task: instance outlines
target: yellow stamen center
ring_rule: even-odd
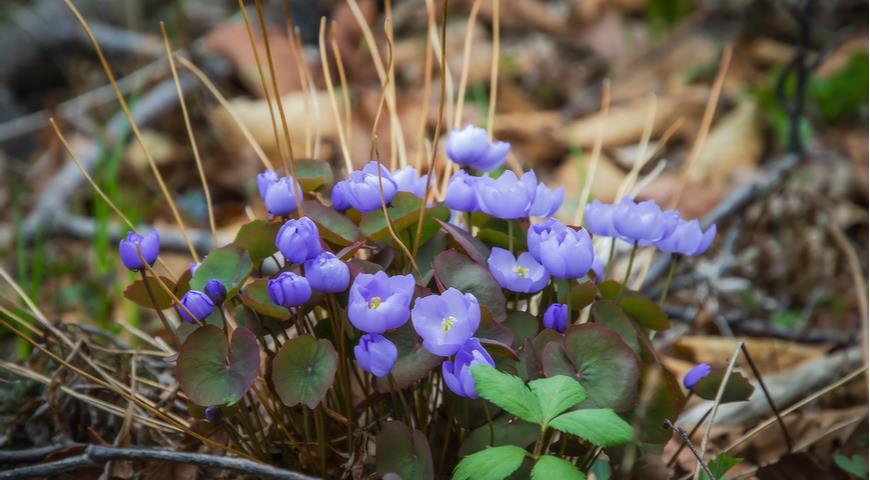
[[[376,309],[381,305],[382,301],[383,300],[379,297],[375,296],[376,297],[371,298],[369,302],[369,308],[372,309]]]
[[[523,267],[517,265],[517,266],[513,267],[513,272],[517,274],[521,277],[525,277],[527,276],[529,271],[528,268]]]
[[[449,316],[445,318],[443,318],[441,327],[442,333],[447,333],[455,324],[457,320],[454,316]]]

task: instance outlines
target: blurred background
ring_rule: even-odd
[[[512,163],[535,170],[549,185],[565,185],[566,201],[558,216],[573,222],[591,160],[600,149],[590,198],[617,201],[623,179],[639,171],[638,197],[677,206],[686,217],[718,222],[719,236],[711,252],[678,268],[665,306],[675,325],[659,342],[671,367],[682,372],[693,362],[726,363],[737,338],[745,338],[763,373],[776,374],[866,341],[868,222],[868,2],[844,0],[501,0],[498,46],[494,45],[492,1],[453,0],[448,7],[446,46],[447,69],[444,129],[493,121],[495,137],[512,142]],[[96,181],[133,222],[160,227],[165,261],[178,273],[192,262],[146,160],[131,134],[88,38],[61,0],[6,0],[0,3],[0,250],[1,264],[51,319],[94,328],[135,344],[138,339],[126,325],[160,335],[160,323],[122,296],[132,277],[116,259],[121,224],[70,160],[47,121],[52,116]],[[212,245],[205,200],[161,40],[159,22],[164,21],[173,47],[203,70],[273,162],[280,157],[258,69],[237,2],[228,0],[76,0],[105,54],[198,249],[206,253]],[[321,17],[327,18],[328,66],[341,106],[349,100],[350,152],[355,167],[369,161],[382,86],[370,48],[374,40],[383,66],[389,55],[383,21],[388,7],[381,1],[296,1],[265,1],[265,16],[278,84],[297,156],[326,158],[343,176],[337,124],[328,95],[318,42]],[[391,7],[396,103],[379,118],[376,147],[385,163],[403,155],[412,166],[425,159],[438,116],[440,76],[437,59],[427,58],[427,43],[434,39],[424,0],[393,0]],[[182,68],[179,73],[215,207],[218,242],[230,240],[250,215],[265,216],[254,180],[262,165],[229,114],[201,81]],[[867,409],[863,383],[826,398],[818,410],[794,420],[794,432],[816,432]],[[661,258],[642,258],[647,278],[635,285],[658,298],[667,269]],[[455,109],[471,12],[475,10],[462,112]],[[28,347],[0,329],[0,349],[7,360],[29,356]],[[498,81],[494,119],[488,118],[491,64],[497,49]],[[17,412],[18,387],[0,390],[2,412]],[[0,287],[0,301],[7,310],[26,312],[7,284]],[[858,445],[854,432],[866,431],[866,421],[836,438],[837,446]],[[755,438],[755,459],[764,459],[765,438]],[[267,58],[261,36],[255,35],[260,59]],[[360,19],[370,25],[373,38],[366,40]],[[403,142],[396,142],[395,124],[402,125]],[[727,442],[727,428],[714,441]],[[257,29],[255,9],[247,10]]]

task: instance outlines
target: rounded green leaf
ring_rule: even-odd
[[[271,379],[276,393],[284,405],[291,407],[301,403],[312,409],[321,401],[333,383],[336,369],[337,354],[332,344],[326,339],[317,340],[313,337],[306,335],[294,338],[284,344],[272,360]]]
[[[202,291],[208,280],[215,279],[221,281],[226,289],[228,297],[234,295],[251,272],[253,267],[250,255],[245,249],[233,244],[231,244],[214,250],[209,253],[196,270],[190,282],[191,289]]]
[[[577,311],[581,310],[592,303],[599,294],[599,291],[596,285],[592,282],[584,282],[582,283],[574,283],[571,287],[569,291],[571,302],[571,309]]]
[[[739,402],[748,400],[754,392],[754,386],[740,372],[732,371],[722,396],[721,403]],[[725,368],[714,368],[709,375],[701,379],[696,385],[694,391],[699,397],[709,400],[715,400],[720,385],[725,375]]]
[[[189,334],[179,350],[176,371],[180,387],[192,402],[202,406],[222,405],[238,401],[251,387],[257,378],[259,369],[260,351],[256,337],[248,328],[240,327],[233,332],[229,351],[224,332],[216,326],[206,325]]]
[[[667,316],[658,304],[641,294],[631,294],[624,297],[619,303],[624,312],[636,320],[641,325],[652,330],[660,331],[667,330],[670,325]]]
[[[543,455],[538,459],[533,468],[531,474],[532,480],[549,480],[553,479],[568,480],[585,480],[586,476],[576,467],[570,462],[561,458],[550,455]]]
[[[550,342],[543,348],[542,363],[544,373],[548,376],[563,374],[576,378],[586,391],[588,398],[583,405],[612,408],[617,411],[623,411],[633,407],[636,398],[639,375],[639,362],[637,357],[627,344],[613,331],[601,325],[588,323],[569,327],[562,343]]]
[[[320,234],[323,239],[331,243],[342,246],[346,246],[351,245],[360,238],[360,233],[357,225],[346,216],[316,201],[305,201],[303,204],[306,216],[312,220],[317,226]]]
[[[396,474],[403,479],[416,479],[425,480],[434,478],[434,471],[430,448],[425,436],[418,430],[411,431],[406,425],[398,421],[387,421],[383,426],[376,439],[376,469],[379,476],[384,477],[390,473]]]
[[[600,300],[592,304],[591,311],[592,318],[597,322],[600,323],[618,334],[629,347],[638,355],[641,353],[639,335],[633,322],[615,302],[611,300]]]
[[[672,432],[662,426],[665,419],[675,419],[682,411],[687,400],[675,376],[660,364],[648,364],[642,370],[640,390],[645,392],[645,401],[642,408],[637,408],[635,412],[636,417],[632,422],[638,425],[639,435],[639,441],[655,444],[663,444],[672,438]]]
[[[523,448],[511,445],[489,447],[484,450],[464,457],[455,468],[452,480],[464,480],[468,479],[479,480],[503,480],[520,467],[527,453]]]
[[[630,442],[633,437],[633,428],[611,409],[580,409],[565,413],[555,418],[550,422],[550,426],[560,431],[574,435],[584,439],[597,446],[606,447],[616,446]]]
[[[333,174],[331,166],[323,160],[307,158],[295,159],[295,168],[298,180],[303,192],[309,192],[333,185]]]
[[[524,343],[527,338],[532,338],[536,336],[538,332],[540,323],[536,317],[524,311],[514,311],[512,310],[507,312],[506,318],[502,325],[510,329],[513,334],[513,346],[517,348]]]
[[[437,255],[433,264],[436,278],[445,288],[453,287],[465,293],[472,293],[482,306],[487,308],[497,323],[503,322],[506,316],[506,301],[502,289],[486,268],[473,261],[468,257],[454,250],[447,250]]]
[[[138,279],[129,285],[123,292],[124,297],[143,307],[147,308],[154,309],[155,305],[150,298],[146,288],[146,284],[142,279]],[[156,304],[156,308],[162,310],[171,307],[174,302],[171,296],[165,291],[154,277],[146,276],[147,285],[150,289],[154,297]],[[175,286],[174,282],[168,278],[160,276],[161,281],[171,290],[174,290]]]
[[[423,201],[415,195],[407,192],[398,192],[388,206],[387,211],[396,232],[401,232],[413,225],[416,226],[419,216],[419,210]],[[359,227],[363,235],[375,241],[380,241],[390,238],[390,233],[382,209],[378,209],[363,215]],[[423,242],[437,230],[438,225],[434,223],[434,219],[448,220],[450,214],[449,209],[441,205],[427,208],[424,213],[424,225]]]
[[[265,259],[277,252],[277,248],[275,245],[275,238],[281,226],[280,222],[256,219],[240,227],[233,243],[247,251],[254,265],[258,265]]]

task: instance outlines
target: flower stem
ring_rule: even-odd
[[[538,458],[540,456],[543,446],[545,433],[547,428],[545,425],[541,425],[540,431],[534,447],[533,456],[534,458]]]
[[[514,253],[514,242],[513,227],[513,223],[511,220],[507,220],[508,226],[508,242],[509,250],[513,255]]]
[[[605,267],[604,275],[601,281],[605,280],[608,276],[612,263],[615,252],[616,237],[612,237],[611,240],[610,246],[607,263]]]
[[[144,270],[140,270],[141,277],[149,298],[154,308],[164,327],[172,336],[177,347],[180,347],[179,340],[176,331],[172,327],[168,320],[158,306],[153,292],[148,282],[148,280]]]
[[[675,255],[671,259],[669,271],[666,279],[664,287],[661,294],[659,302],[659,306],[662,307],[664,304],[677,264],[681,256]]]
[[[484,411],[487,421],[489,428],[490,443],[488,444],[493,447],[495,442],[494,433],[494,428],[490,411],[488,407],[488,402],[484,401],[483,403]]]
[[[632,270],[635,258],[638,245],[637,241],[635,241],[632,248],[629,259],[629,263],[622,282],[617,299],[621,299],[623,295]]]

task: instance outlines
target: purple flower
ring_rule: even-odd
[[[365,371],[369,372],[378,377],[383,377],[389,374],[393,367],[398,357],[397,347],[390,341],[380,334],[374,333],[364,334],[360,339],[359,342],[353,349],[355,357],[360,367]]]
[[[227,290],[221,281],[217,279],[212,279],[207,281],[204,287],[204,292],[212,301],[216,305],[222,304],[226,298]]]
[[[478,210],[475,187],[478,177],[470,175],[464,170],[458,170],[452,177],[448,185],[445,195],[445,203],[450,209],[465,212],[472,212]]]
[[[449,288],[440,295],[432,295],[418,299],[412,312],[412,322],[415,330],[423,339],[423,348],[436,355],[448,356],[457,352],[466,340],[473,336],[480,323],[480,307],[476,298],[470,293],[465,294],[454,288]]]
[[[381,185],[383,189],[383,201],[388,204],[398,191],[398,185],[390,172],[382,165],[375,161],[371,161],[360,171],[351,172],[350,176],[347,180],[344,189],[347,195],[348,202],[355,208],[364,214],[381,207]],[[380,179],[378,174],[380,169]]]
[[[565,228],[544,233],[540,235],[540,242],[537,248],[540,262],[553,277],[562,280],[566,279],[579,278],[587,274],[591,268],[594,257],[594,251],[591,239],[584,229],[576,230],[566,227]]]
[[[558,331],[560,333],[564,333],[567,327],[569,312],[566,304],[555,303],[550,305],[544,313],[543,322],[544,327]]]
[[[446,143],[447,156],[455,163],[482,171],[487,172],[494,170],[501,166],[507,158],[510,150],[510,143],[499,141],[491,143],[485,129],[469,125],[461,130],[453,130],[448,136]]]
[[[671,226],[669,218],[654,201],[650,200],[637,203],[626,197],[614,206],[613,223],[616,233],[624,240],[630,243],[639,242],[656,242],[669,233],[667,229]]]
[[[331,194],[332,207],[338,211],[343,212],[352,207],[351,206],[349,195],[347,191],[347,180],[343,180],[336,183],[333,187]]]
[[[542,217],[549,217],[559,210],[564,200],[564,187],[560,187],[554,190],[549,189],[542,183],[538,183],[534,200],[529,210],[529,216]]]
[[[350,273],[347,264],[330,252],[324,251],[316,257],[305,262],[304,266],[305,270],[305,275],[313,289],[325,293],[335,293],[345,291],[348,287],[350,280]]]
[[[215,305],[211,299],[203,292],[195,290],[190,290],[184,294],[180,300],[181,304],[187,308],[176,307],[183,320],[190,323],[196,323],[202,321],[206,318],[213,312]],[[188,311],[195,317],[191,318]]]
[[[380,333],[400,327],[407,321],[410,314],[410,303],[414,293],[415,281],[412,275],[403,275],[389,276],[381,270],[373,274],[362,273],[356,276],[350,290],[349,296],[348,317],[351,323],[358,329],[368,333]]]
[[[266,209],[271,215],[280,216],[288,215],[297,209],[297,202],[296,198],[297,192],[301,199],[302,192],[301,187],[298,182],[293,182],[290,177],[285,176],[268,185],[264,201]],[[293,184],[295,183],[295,192]]]
[[[517,258],[507,250],[497,247],[493,247],[487,262],[490,271],[500,286],[511,291],[521,293],[536,293],[545,287],[551,277],[544,267],[536,261],[530,253],[524,252]]]
[[[270,169],[268,169],[257,175],[258,192],[262,200],[265,202],[266,196],[269,186],[277,182],[279,178],[275,171]]]
[[[555,234],[556,232],[561,231],[567,228],[560,222],[552,217],[539,224],[534,224],[530,226],[527,232],[527,246],[528,250],[536,259],[540,259],[540,245],[543,240]]]
[[[276,278],[269,280],[267,285],[269,296],[275,304],[290,308],[302,305],[310,299],[312,291],[307,279],[293,272],[281,272]]]
[[[285,258],[290,262],[300,264],[315,257],[323,251],[320,241],[318,229],[314,222],[307,217],[301,217],[298,219],[292,219],[287,221],[279,230],[276,236],[275,245]]]
[[[618,236],[613,224],[613,216],[616,205],[600,203],[597,199],[586,205],[584,212],[584,220],[587,228],[593,235],[611,237]]]
[[[694,389],[699,381],[709,375],[712,371],[712,367],[706,363],[700,363],[691,368],[686,374],[683,379],[683,384],[687,390],[694,390]]]
[[[604,280],[604,266],[600,259],[595,255],[590,269],[594,274],[593,283],[598,284]]]
[[[471,373],[471,367],[477,365],[487,365],[495,368],[495,363],[491,356],[481,345],[477,338],[470,338],[461,347],[453,359],[442,363],[442,373],[445,383],[450,390],[457,395],[473,399],[479,397],[475,387],[475,382]]]
[[[144,266],[137,252],[137,245],[142,256],[149,266],[153,265],[159,254],[160,246],[159,235],[156,229],[153,229],[143,237],[135,232],[129,231],[126,237],[119,242],[119,251],[122,262],[128,270],[137,271],[142,270]]]
[[[514,219],[528,216],[530,208],[534,202],[538,183],[533,171],[526,172],[521,178],[517,178],[513,171],[507,170],[497,179],[484,176],[477,179],[476,192],[478,207],[485,213],[491,216],[503,219]]]
[[[204,413],[205,418],[208,422],[212,423],[216,423],[220,420],[222,416],[222,412],[219,406],[210,406],[205,408]]]
[[[701,231],[700,223],[696,220],[687,221],[680,219],[677,224],[675,229],[667,236],[655,244],[658,249],[667,253],[676,253],[689,256],[694,256],[703,253],[708,249],[716,235],[716,225],[711,226],[706,232]]]
[[[397,186],[398,191],[411,193],[420,198],[423,198],[425,191],[428,175],[418,175],[417,170],[413,167],[409,165],[398,170],[392,174]]]

